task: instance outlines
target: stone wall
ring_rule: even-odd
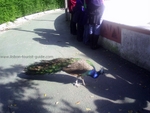
[[[150,71],[150,30],[138,27],[129,26],[116,23],[107,21],[104,20],[102,24],[101,35],[103,36],[99,38],[99,43],[105,48],[119,55],[123,58],[131,62],[136,64],[137,65]]]

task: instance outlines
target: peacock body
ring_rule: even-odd
[[[96,78],[102,73],[101,70],[97,72],[95,69],[95,68],[91,61],[79,58],[55,58],[57,59],[48,60],[44,60],[40,62],[36,63],[30,65],[25,68],[25,74],[30,75],[38,75],[51,74],[55,73],[59,71],[63,71],[73,76],[77,75],[77,78],[81,77],[81,78],[84,76],[91,76],[92,78]],[[83,83],[84,84],[85,84],[83,79],[82,78]]]

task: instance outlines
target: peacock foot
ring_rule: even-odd
[[[77,79],[74,84],[73,82],[73,86],[74,85],[77,87],[81,86],[81,83],[78,83]]]
[[[104,68],[102,67],[100,71],[101,74],[104,74]]]

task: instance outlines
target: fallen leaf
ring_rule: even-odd
[[[133,113],[133,111],[132,110],[128,110],[128,113]]]
[[[17,106],[15,103],[14,106]]]
[[[80,104],[80,101],[79,101],[77,102],[76,103],[76,104]]]
[[[66,42],[66,44],[71,44],[68,42]]]
[[[58,40],[57,42],[60,43],[58,42],[63,42]]]
[[[86,111],[91,111],[91,109],[90,108],[86,108]]]
[[[95,96],[92,96],[94,95],[90,96],[92,98]]]
[[[55,105],[58,105],[59,104],[58,100],[56,103],[55,101]]]
[[[119,111],[122,111],[122,109],[119,109]]]

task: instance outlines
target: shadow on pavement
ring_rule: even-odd
[[[74,82],[76,79],[73,77],[61,74],[47,75],[41,76],[39,77],[29,76],[22,73],[23,68],[19,68],[21,67],[25,67],[21,65],[13,65],[12,67],[4,69],[1,66],[0,75],[0,112],[3,113],[54,113],[54,109],[58,108],[56,107],[58,106],[51,102],[52,100],[53,102],[53,97],[51,96],[44,96],[42,92],[41,94],[40,84],[36,83],[35,80],[46,81],[52,82],[56,82],[66,84]],[[74,113],[83,113],[83,112],[80,108],[72,106],[70,103],[64,100],[62,100],[63,105],[67,105],[67,108],[60,108],[60,109],[63,112]],[[50,105],[53,109],[50,109],[49,107]],[[17,73],[17,77],[16,79],[16,75]],[[57,90],[57,86],[56,89],[54,88],[56,90]]]
[[[146,113],[150,112],[150,95],[149,97],[150,91],[150,83],[149,85],[150,77],[150,72],[147,71],[131,63],[126,61],[118,56],[102,48],[98,50],[94,51],[92,50],[81,42],[77,42],[75,36],[70,35],[69,32],[69,23],[65,21],[65,14],[64,14],[60,16],[55,19],[54,24],[56,30],[48,29],[44,29],[38,28],[33,31],[43,38],[36,38],[38,37],[33,38],[33,40],[46,45],[56,45],[62,47],[67,47],[72,46],[76,48],[97,63],[105,67],[105,74],[101,76],[97,79],[96,80],[91,78],[85,78],[86,83],[88,84],[86,87],[90,92],[100,97],[94,101],[94,103],[97,108],[97,112],[102,113]],[[72,82],[75,78],[63,76],[65,77],[61,79],[59,79],[61,75],[56,76],[52,75],[55,77],[51,77],[45,76],[44,78],[42,77],[38,78],[41,80],[56,81],[54,82],[68,83]],[[7,91],[13,95],[11,96],[15,96],[16,92],[14,91],[16,90],[10,91],[7,89],[7,85],[1,85],[1,93],[4,89],[5,93]],[[24,101],[30,104],[31,100],[37,102],[35,103],[44,104],[46,103],[42,103],[42,98],[38,99],[40,100],[35,100],[31,98],[29,101]],[[24,91],[24,87],[20,87],[23,89],[18,90],[18,96],[15,98],[19,98],[19,94],[21,95]],[[30,85],[32,81],[28,81],[28,85],[27,86],[32,89],[35,84]],[[18,81],[20,82],[15,83],[15,86],[19,87],[23,80]],[[78,113],[82,112],[83,111],[77,108],[72,108],[70,105],[70,108],[75,109],[76,109]],[[69,106],[69,103],[63,100],[63,103]],[[13,84],[8,84],[9,86],[13,86]],[[46,110],[42,108],[38,108],[42,110]],[[43,113],[45,113],[48,111],[43,111]],[[3,102],[6,103],[4,98]],[[37,19],[36,21],[41,21]],[[38,95],[38,91],[37,89],[37,93]],[[63,109],[64,111],[67,110]],[[36,80],[38,80],[37,77]],[[19,75],[22,76],[24,75]],[[57,79],[58,76],[58,80]]]
[[[0,108],[1,113],[27,113],[28,110],[31,113],[38,113],[40,112],[47,113],[48,111],[40,105],[45,105],[48,103],[44,103],[43,100],[47,99],[46,98],[42,98],[39,93],[39,90],[35,87],[39,85],[37,84],[36,84],[29,80],[18,79],[18,77],[16,80],[16,75],[15,77],[14,73],[19,73],[22,71],[20,67],[25,67],[21,65],[13,65],[12,67],[5,69],[1,68],[0,73],[1,71],[0,78],[1,78],[0,82],[2,82],[3,82],[3,84],[1,83],[0,86],[0,102],[1,110]],[[37,93],[33,94],[35,96],[33,96],[28,93],[27,94],[29,95],[25,95],[25,94],[26,90],[31,90],[36,92]]]
[[[89,91],[101,97],[102,97],[102,99],[98,99],[94,102],[97,107],[97,111],[100,112],[107,113],[109,112],[116,113],[120,111],[127,113],[129,112],[138,113],[146,113],[150,112],[150,95],[149,97],[150,91],[150,83],[149,85],[150,77],[150,72],[147,71],[127,61],[126,61],[118,56],[102,48],[96,51],[93,51],[82,43],[77,42],[76,38],[72,37],[72,39],[70,39],[66,38],[64,34],[68,34],[70,30],[65,30],[64,28],[69,29],[68,23],[61,20],[64,20],[64,15],[61,15],[56,19],[54,23],[56,29],[57,35],[58,33],[61,38],[58,39],[65,42],[69,40],[70,45],[75,47],[85,54],[87,56],[92,59],[99,64],[106,68],[105,73],[106,71],[105,75],[103,75],[96,80],[91,80],[91,78],[87,78],[86,80],[88,80],[85,82],[89,82],[90,85],[86,87]],[[53,39],[48,36],[50,35],[41,35],[46,39]],[[64,43],[60,43],[62,44],[57,43],[58,46],[68,46]],[[53,44],[55,43],[51,43],[49,44]]]
[[[18,77],[23,78],[21,79],[34,80],[47,81],[60,83],[67,84],[74,83],[76,79],[77,78],[68,75],[62,74],[53,74],[49,75],[51,74],[43,75],[32,75],[34,76],[30,75],[25,75],[23,72],[22,74],[18,74]]]

